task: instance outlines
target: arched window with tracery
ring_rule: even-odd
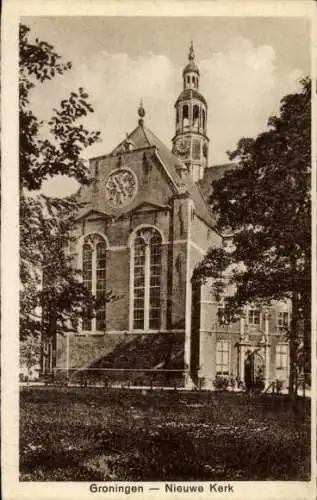
[[[133,266],[132,278],[133,282],[132,286],[133,294],[133,330],[155,330],[160,329],[161,323],[161,283],[162,261],[162,239],[160,233],[154,228],[142,228],[136,232],[133,245],[133,259],[130,261]]]
[[[104,331],[106,327],[106,252],[107,248],[105,240],[99,234],[92,234],[85,237],[82,250],[82,260],[83,282],[87,289],[95,296],[97,301],[96,313],[93,317],[91,310],[87,310],[83,318],[82,325],[82,330],[87,331]]]

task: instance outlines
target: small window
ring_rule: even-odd
[[[228,313],[226,313],[226,299],[224,298],[217,306],[217,322],[220,326],[229,325],[232,323],[232,318],[229,317]]]
[[[276,345],[276,370],[287,370],[288,366],[289,347],[288,344],[284,343],[284,344],[281,343]]]
[[[216,346],[216,371],[217,375],[229,375],[229,353],[230,349],[229,342],[221,340],[222,341],[217,341]]]
[[[188,105],[184,105],[183,108],[183,128],[188,128],[189,124],[189,110]]]
[[[260,309],[256,308],[252,308],[248,310],[248,324],[253,326],[260,325]]]
[[[288,329],[290,321],[290,315],[288,311],[284,311],[282,312],[278,312],[277,319],[277,326],[279,331],[284,331]]]

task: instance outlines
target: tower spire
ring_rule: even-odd
[[[195,57],[193,42],[191,39],[190,46],[188,56],[189,61],[194,61]]]

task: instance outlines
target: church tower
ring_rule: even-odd
[[[173,146],[173,153],[177,155],[186,166],[195,183],[204,177],[204,170],[208,163],[208,146],[209,140],[207,136],[207,111],[208,107],[205,99],[199,91],[199,81],[200,73],[195,61],[195,57],[193,45],[191,41],[188,57],[189,61],[183,71],[183,90],[179,96],[175,104],[176,114],[176,131],[172,140]]]

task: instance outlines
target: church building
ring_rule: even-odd
[[[79,214],[74,232],[75,237],[68,250],[72,256],[75,268],[82,269],[84,283],[101,302],[95,318],[88,315],[82,320],[80,331],[57,337],[55,346],[47,352],[47,365],[76,383],[84,374],[88,379],[116,385],[163,387],[214,388],[216,376],[243,382],[246,376],[262,377],[266,386],[278,379],[287,383],[289,368],[289,348],[286,333],[290,320],[290,306],[283,302],[267,308],[247,307],[245,317],[231,324],[220,320],[223,303],[217,303],[208,283],[198,289],[193,289],[191,280],[195,267],[202,259],[210,246],[226,245],[226,240],[215,228],[215,221],[208,202],[212,181],[222,176],[227,169],[234,168],[234,164],[213,166],[208,165],[210,146],[208,135],[208,105],[200,88],[200,73],[195,61],[194,47],[191,43],[186,66],[182,72],[183,88],[175,103],[175,129],[171,151],[146,125],[146,112],[141,102],[139,107],[136,127],[111,153],[90,159],[91,184],[80,188],[78,196],[86,204]],[[106,302],[105,298],[110,290],[116,299]]]

